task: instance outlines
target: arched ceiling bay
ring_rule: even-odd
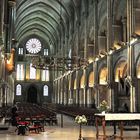
[[[27,37],[35,34],[37,36],[41,38],[46,41],[46,44],[53,44],[54,47],[57,47],[60,36],[62,37],[66,37],[64,36],[69,33],[69,26],[71,26],[74,15],[73,14],[77,12],[73,10],[77,8],[75,8],[77,3],[73,0],[27,0],[17,0],[16,11],[16,25],[15,30],[16,28],[16,37],[19,42],[19,43],[24,41]]]

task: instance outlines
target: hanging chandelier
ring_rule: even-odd
[[[45,56],[47,57],[38,56],[40,57],[36,57],[32,58],[32,67],[34,67],[36,69],[48,70],[52,70],[63,71],[63,70],[67,71],[71,70],[78,69],[88,66],[89,62],[86,59],[78,57],[74,57],[70,58],[66,57],[51,57]]]
[[[78,56],[71,56],[71,55],[66,57],[62,56],[58,57],[52,56],[54,57],[50,56],[41,56],[33,57],[32,60],[32,67],[34,67],[36,69],[50,70],[63,71],[68,71],[78,69],[85,67],[89,64],[88,60],[87,60],[84,58],[82,58]],[[63,19],[62,16],[63,13],[62,4],[63,6],[62,2],[64,1],[60,0],[59,0],[60,4],[59,15],[58,19],[59,21],[59,29],[61,29]],[[62,41],[61,35],[60,33],[59,40],[59,41],[61,45]]]

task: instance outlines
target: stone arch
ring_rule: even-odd
[[[87,106],[90,107],[95,107],[95,91],[93,87],[94,85],[94,72],[92,71],[91,70],[88,76],[88,81],[87,79],[88,83],[87,86],[88,84],[87,95],[87,99],[86,97],[87,101]]]
[[[98,94],[99,98],[98,96],[99,100],[98,104],[100,104],[103,100],[107,101],[108,104],[110,104],[111,100],[110,99],[110,95],[109,88],[107,86],[107,81],[108,71],[106,63],[102,63],[104,64],[100,65],[99,74],[98,76],[99,80],[99,85],[98,89],[99,95]]]
[[[129,85],[127,81],[126,83],[127,73],[127,59],[126,61],[125,57],[120,57],[116,63],[115,65],[114,72],[114,82],[116,83],[114,87],[114,94],[116,98],[115,105],[115,106],[119,107],[117,108],[114,110],[118,111],[118,108],[120,108],[121,107],[123,103],[127,103],[128,107],[130,107],[130,98],[129,100],[130,96],[129,98],[130,92],[130,85]]]
[[[104,66],[100,69],[99,76],[99,84],[102,85],[106,85],[107,83],[107,79],[108,71],[106,66]]]
[[[85,104],[85,94],[84,90],[85,86],[85,77],[86,79],[85,75],[86,76],[83,70],[82,73],[79,73],[79,102],[80,106],[86,105]]]
[[[92,70],[89,74],[88,79],[88,87],[93,87],[94,83],[94,72]]]
[[[123,78],[127,76],[127,62],[124,58],[120,58],[122,59],[119,59],[115,65],[114,74],[114,80],[115,82],[119,82],[119,78]]]
[[[80,88],[84,88],[85,86],[85,74],[83,74],[80,79]]]

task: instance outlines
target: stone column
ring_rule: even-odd
[[[11,51],[11,49],[13,46],[12,47],[13,43],[12,45],[12,40],[15,36],[14,32],[15,34],[15,10],[16,2],[12,1],[8,1],[9,11],[9,47],[8,47]]]
[[[78,78],[79,80],[78,74],[78,70],[76,70],[76,79],[75,77],[76,81],[76,105],[79,105],[79,101],[80,103],[79,98],[79,91]]]
[[[0,89],[0,107],[2,107],[2,86]]]
[[[6,105],[6,97],[5,99],[6,91],[6,84],[4,82],[2,85],[2,107],[5,107]]]
[[[113,46],[112,43],[112,0],[107,0],[107,52],[109,52],[111,47]],[[109,96],[108,94],[109,98],[110,108],[111,108],[113,112],[114,110],[114,102],[115,104],[114,99],[114,95],[113,91],[110,86],[112,82],[112,73],[113,75],[112,70],[112,55],[109,55],[108,53],[107,58],[107,69],[108,71],[107,82],[109,90],[109,94],[108,92]]]
[[[134,6],[133,8],[134,4],[134,0],[127,0],[127,41],[130,42],[131,36],[134,31],[134,18],[133,20],[134,16],[134,12],[133,14]]]
[[[128,46],[127,50],[128,54],[127,53],[128,60],[127,58],[128,62],[127,62],[128,64],[127,79],[126,79],[128,82],[130,86],[130,112],[136,112],[136,100],[135,85],[133,84],[134,76],[134,48],[131,43],[131,36],[134,30],[134,21],[133,17],[134,19],[133,13],[134,15],[133,11],[134,9],[133,5],[134,7],[134,0],[127,0],[127,38]]]
[[[98,0],[94,0],[94,53],[93,51],[94,57],[99,54],[98,41]]]
[[[60,96],[59,85],[59,81],[57,79],[56,83],[57,81],[57,86],[56,93],[57,91],[56,96],[56,101],[59,105],[60,101]]]
[[[4,44],[3,43],[3,39],[2,41],[3,37],[3,27],[4,13],[4,4],[3,0],[1,0],[0,3],[0,45]]]
[[[93,55],[94,53],[94,59],[99,53],[99,46],[101,45],[97,45],[101,42],[100,41],[98,38],[98,0],[95,0],[94,3],[94,50]],[[98,106],[99,100],[99,93],[98,90],[99,92],[98,87],[98,72],[97,67],[98,69],[97,65],[97,61],[94,61],[93,65],[94,79],[94,83],[93,88],[95,91],[95,105]]]
[[[8,16],[9,18],[8,13],[8,0],[5,0],[4,3],[4,43],[5,49],[5,53],[8,53],[7,49],[8,51],[8,34],[9,24],[9,20]]]
[[[84,108],[87,104],[87,99],[86,101],[87,97],[87,86],[86,82],[87,84],[86,79],[86,69],[83,69],[83,75],[85,76],[84,81],[84,92],[83,90],[84,94],[84,104],[83,102]]]
[[[66,35],[65,40],[65,45],[64,49],[65,47],[64,52],[64,56],[66,57],[70,57],[69,54],[68,49],[69,51],[68,42],[68,35]]]
[[[122,19],[123,29],[123,42],[127,42],[127,19],[125,18]]]
[[[60,104],[63,104],[63,78],[60,78]]]
[[[77,37],[76,44],[77,44],[76,47],[77,47],[76,50],[76,55],[79,56],[79,54],[80,50],[79,52],[80,48],[79,50],[80,44],[80,28],[79,30],[80,26],[80,20],[79,22],[80,17],[78,15],[78,19],[76,24],[77,32],[76,37],[77,35],[76,39]]]
[[[67,88],[66,90],[67,84],[67,76],[66,74],[63,78],[63,104],[66,105],[67,105]]]
[[[99,86],[98,76],[99,76],[98,72],[97,68],[98,70],[97,61],[94,61],[94,65],[93,69],[94,73],[94,83],[93,88],[95,91],[95,102],[96,108],[99,104],[99,93],[98,84]]]
[[[57,103],[57,97],[58,99],[57,90],[57,81],[54,81],[53,83],[54,91],[53,89],[54,95],[54,103]]]
[[[88,53],[87,46],[87,21],[88,21],[87,17],[87,13],[85,13],[84,16],[84,58],[87,59],[87,51]]]
[[[4,7],[5,7],[4,12],[4,25],[5,39],[4,38],[5,42],[5,51],[6,53],[10,53],[11,47],[11,43],[14,32],[14,22],[15,14],[15,10],[14,10],[16,2],[11,0],[12,1],[5,0]]]
[[[2,88],[1,86],[1,92],[2,92],[1,96],[2,100],[1,98],[3,108],[5,105],[6,107],[6,97],[5,99],[6,95],[6,80],[7,80],[6,76],[5,63],[4,64],[5,65],[2,64],[0,64],[4,66],[1,67],[3,67],[2,72],[2,73],[1,77],[2,75],[1,79],[2,77],[1,84]],[[5,3],[8,1],[5,0],[1,0],[0,3],[0,46],[4,43],[3,40],[3,29],[4,17],[5,11],[4,6],[5,8]],[[1,62],[3,63],[2,60]]]
[[[61,91],[60,88],[60,80],[57,80],[57,86],[58,84],[57,89],[57,95],[58,95],[57,99],[57,103],[60,104]]]
[[[63,78],[61,76],[60,81],[60,104],[63,104]]]
[[[72,83],[72,73],[71,73],[68,75],[69,79],[68,77],[69,81],[69,89],[68,102],[69,105],[73,104],[73,98],[72,93],[73,95],[72,90],[73,90],[71,85]]]

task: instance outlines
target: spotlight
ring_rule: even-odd
[[[102,50],[99,54],[99,55],[101,58],[107,55],[107,52],[103,51]]]

